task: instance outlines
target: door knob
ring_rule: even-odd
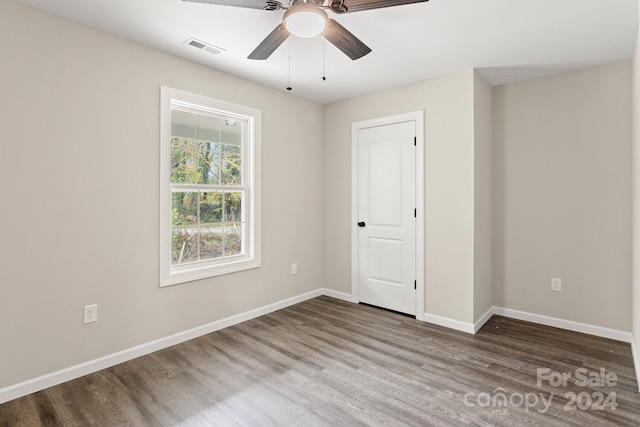
[[[359,222],[356,224],[360,227],[365,227],[366,223],[365,225],[365,222],[361,222],[363,221]]]

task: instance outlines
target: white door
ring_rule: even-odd
[[[359,129],[357,134],[358,158],[357,224],[358,230],[358,295],[361,302],[413,315],[416,314],[416,157],[416,121],[403,122]]]

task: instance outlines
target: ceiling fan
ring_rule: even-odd
[[[370,48],[335,20],[329,18],[325,10],[338,14],[430,1],[428,0],[285,0],[281,1],[275,0],[182,0],[185,1],[264,10],[269,11],[285,10],[282,22],[249,54],[248,59],[259,60],[265,60],[291,35],[304,38],[309,38],[321,34],[331,43],[353,60],[359,59],[371,52]]]

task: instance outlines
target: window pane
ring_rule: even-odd
[[[184,226],[197,225],[198,217],[198,193],[190,191],[174,191],[172,194],[172,224],[175,226]]]
[[[231,224],[240,223],[242,219],[242,202],[243,192],[224,192],[224,221]]]
[[[222,222],[223,213],[222,210],[222,192],[202,192],[200,195],[200,217],[201,225],[220,226]]]
[[[220,119],[208,116],[201,115],[197,115],[196,120],[197,124],[196,135],[197,140],[203,142],[203,141],[210,142],[220,142]]]
[[[198,259],[198,237],[197,233],[193,232],[193,229],[189,230],[184,228],[174,228],[172,235],[172,264],[175,265],[197,261]]]
[[[221,173],[221,184],[232,185],[242,185],[241,170],[242,172],[241,163],[241,147],[233,145],[223,144],[221,150],[221,165],[220,169]]]
[[[242,240],[243,227],[242,220],[242,206],[243,192],[224,192],[224,250],[225,256],[237,255],[243,253]]]
[[[198,260],[198,194],[195,192],[172,192],[172,264],[179,264]]]
[[[196,135],[195,136],[196,121],[195,114],[177,110],[171,109],[171,135],[175,137],[191,139],[195,139]]]
[[[246,125],[246,121],[233,120],[225,120],[221,130],[221,142],[225,144],[229,144],[238,146],[242,145],[242,141],[243,131],[244,125]]]
[[[172,137],[171,142],[171,183],[196,183],[198,179],[197,168],[197,157],[194,142],[192,139],[180,138]]]
[[[223,236],[221,227],[214,228],[210,227],[204,227],[201,231],[200,235],[201,243],[201,247],[200,260],[208,260],[223,257]]]
[[[198,145],[201,152],[201,169],[202,173],[200,183],[207,184],[219,185],[221,182],[220,178],[221,174],[220,166],[221,160],[221,147],[219,143],[202,142]]]
[[[224,245],[225,252],[225,256],[229,256],[241,254],[243,253],[241,228],[230,227],[232,228],[225,228],[224,238],[225,246]]]

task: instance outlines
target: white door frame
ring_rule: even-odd
[[[358,228],[356,224],[358,220],[358,193],[359,153],[358,134],[359,130],[379,126],[388,125],[401,122],[415,121],[416,125],[416,207],[417,211],[415,228],[416,234],[415,266],[416,294],[416,319],[424,321],[425,289],[424,277],[425,270],[424,255],[425,239],[424,176],[424,111],[419,111],[352,123],[352,170],[351,243],[351,294],[354,302],[359,302],[358,280],[359,276],[358,249]]]

